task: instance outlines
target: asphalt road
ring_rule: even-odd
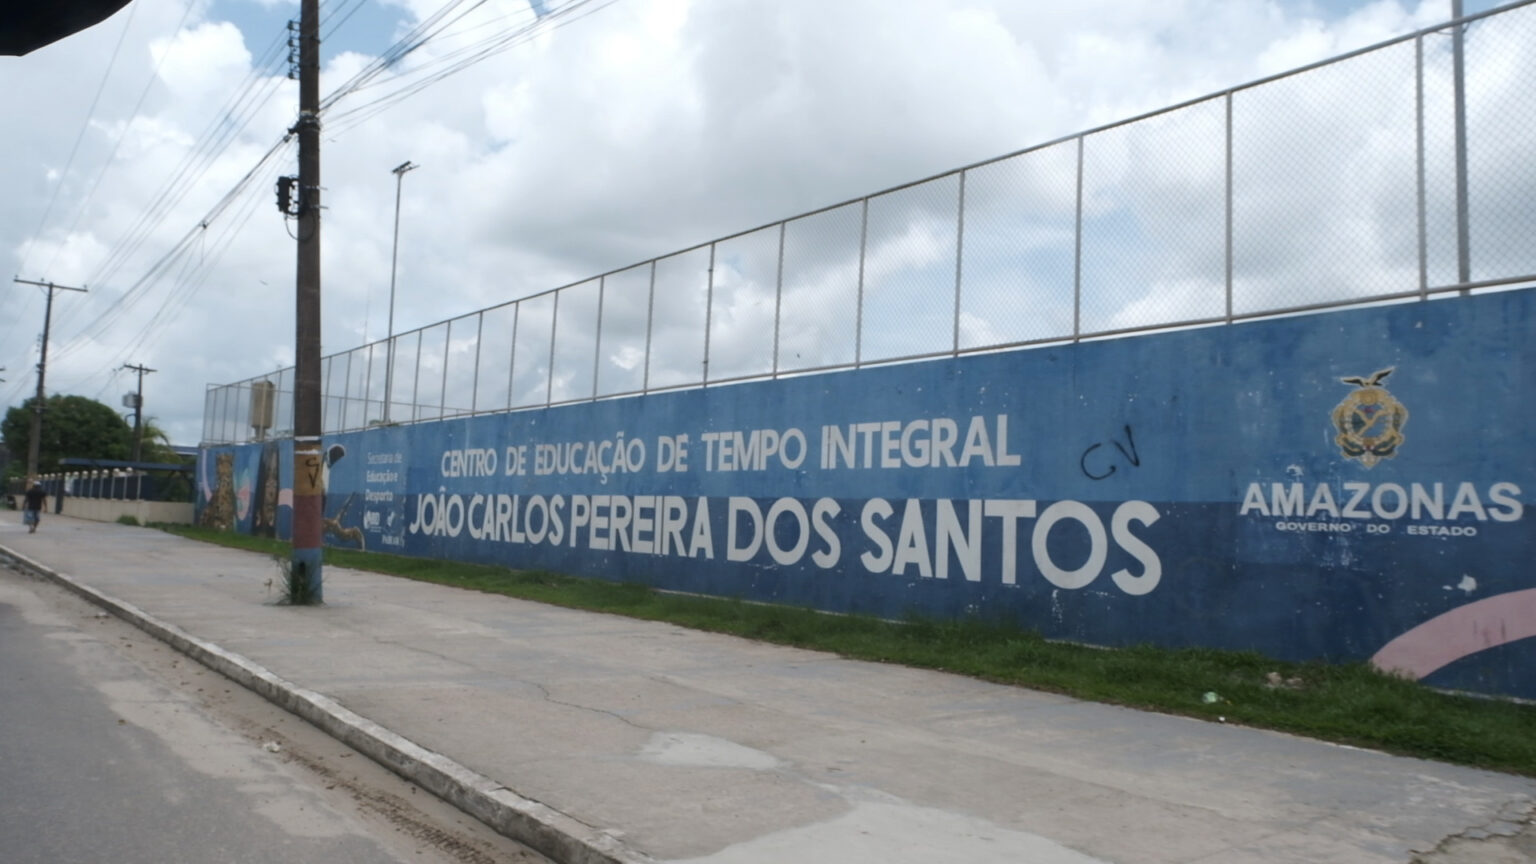
[[[381,864],[396,862],[544,862],[543,858],[498,835],[304,723],[57,588],[7,570],[0,570],[0,859],[10,864],[163,864],[167,862]]]

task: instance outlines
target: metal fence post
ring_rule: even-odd
[[[384,385],[382,422],[388,425],[391,421],[395,357],[398,337],[392,333],[386,340],[386,373]]]
[[[507,389],[506,407],[510,409],[514,406],[517,338],[520,324],[520,316],[521,300],[513,303],[514,309],[514,316],[512,337],[509,352],[509,379]]]
[[[787,221],[781,221],[779,225],[780,229],[779,236],[776,279],[775,313],[772,364],[772,376],[776,378],[778,374],[783,279],[785,239],[787,227]]]
[[[860,368],[862,356],[862,320],[864,289],[864,277],[866,253],[869,198],[865,196],[862,200],[861,219],[861,226],[856,299],[856,323],[854,368]]]
[[[344,373],[345,377],[342,400],[340,405],[338,421],[338,430],[332,431],[346,431],[348,427],[347,419],[350,401],[350,390],[352,362],[355,351],[348,351]]]
[[[642,393],[649,393],[649,374],[651,362],[652,335],[654,320],[654,306],[656,267],[656,259],[652,259],[650,263],[650,271],[647,318],[645,362],[642,385]]]
[[[1234,215],[1233,177],[1234,173],[1233,154],[1233,94],[1229,91],[1224,98],[1225,108],[1225,315],[1227,323],[1231,323],[1233,317]]]
[[[369,416],[371,396],[371,382],[372,362],[374,355],[374,349],[377,343],[371,343],[366,346],[367,354],[362,392],[363,410],[363,428],[370,427],[371,423]]]
[[[554,300],[550,336],[550,343],[547,374],[546,399],[546,407],[553,402],[553,383],[554,361],[556,349],[557,328],[559,304],[562,291],[556,290],[554,294]]]
[[[442,369],[440,393],[440,401],[438,418],[440,419],[446,415],[446,402],[448,371],[451,348],[451,334],[453,323],[450,319],[446,324],[445,328],[444,345],[442,356]]]
[[[215,388],[210,386],[205,388],[205,401],[202,431],[202,441],[212,441],[211,427],[215,398],[214,396]]]
[[[963,246],[965,221],[965,193],[967,172],[962,169],[959,173],[955,275],[952,345],[952,354],[958,355],[959,345],[962,287]]]
[[[704,333],[704,341],[701,384],[707,385],[709,381],[709,368],[712,322],[713,279],[715,269],[716,251],[716,244],[712,242],[710,246],[710,255],[707,273],[706,296],[706,315]]]
[[[421,367],[421,356],[424,338],[424,330],[418,328],[416,332],[417,338],[417,346],[415,354],[415,368],[413,374],[413,384],[411,406],[411,414],[413,422],[418,419],[419,403],[419,382]]]
[[[326,429],[326,416],[328,412],[328,406],[334,398],[333,394],[328,393],[334,364],[334,357],[322,357],[320,363],[319,400],[320,410],[318,420],[318,430],[322,435],[334,429]],[[248,399],[243,401],[248,403]]]
[[[1084,136],[1077,136],[1077,152],[1075,206],[1074,277],[1073,320],[1073,337],[1074,341],[1080,338],[1081,332],[1082,246],[1083,232],[1083,186],[1084,164]]]
[[[483,338],[483,322],[484,310],[477,313],[477,331],[474,369],[472,383],[471,403],[470,414],[476,413],[478,408],[478,383],[481,361]]]
[[[1416,106],[1415,119],[1418,253],[1420,300],[1428,300],[1427,245],[1427,206],[1425,153],[1424,72],[1423,35],[1415,38]]]
[[[600,276],[599,281],[599,301],[596,319],[596,332],[594,350],[592,387],[592,398],[596,399],[598,395],[598,383],[601,355],[601,341],[603,325],[603,315],[605,299],[605,290],[606,276]]]
[[[1451,0],[1453,22],[1452,33],[1453,58],[1454,142],[1455,156],[1458,284],[1465,285],[1471,281],[1466,120],[1465,72],[1464,65],[1464,30],[1466,26],[1460,20],[1463,13],[1462,0]],[[1460,293],[1464,296],[1471,290],[1463,287]]]

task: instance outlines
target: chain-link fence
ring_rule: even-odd
[[[935,357],[1357,304],[1424,299],[1440,294],[1536,282],[1536,51],[1536,0],[1527,0],[1274,77],[727,238],[323,358],[324,433],[807,372]],[[293,369],[208,390],[204,443],[238,442],[286,434],[292,429]]]

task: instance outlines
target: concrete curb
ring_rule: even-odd
[[[616,838],[518,793],[440,754],[430,751],[350,710],[325,695],[295,685],[246,658],[191,635],[173,625],[160,621],[137,607],[105,594],[0,544],[0,558],[11,567],[50,580],[164,642],[175,649],[307,721],[404,778],[424,788],[507,837],[524,844],[562,864],[655,864],[651,857],[626,847]]]

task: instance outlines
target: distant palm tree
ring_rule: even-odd
[[[154,418],[147,418],[142,422],[141,433],[140,461],[148,463],[177,464],[187,463],[189,460],[179,454],[172,448],[168,434],[156,424]],[[193,486],[190,479],[180,474],[171,474],[164,477],[160,493],[162,500],[175,501],[192,501]],[[129,434],[131,450],[132,432],[130,428]]]
[[[154,418],[147,418],[142,422],[141,433],[140,461],[147,462],[176,463],[181,459],[172,448],[168,434],[156,424]],[[130,429],[130,447],[132,434]]]

